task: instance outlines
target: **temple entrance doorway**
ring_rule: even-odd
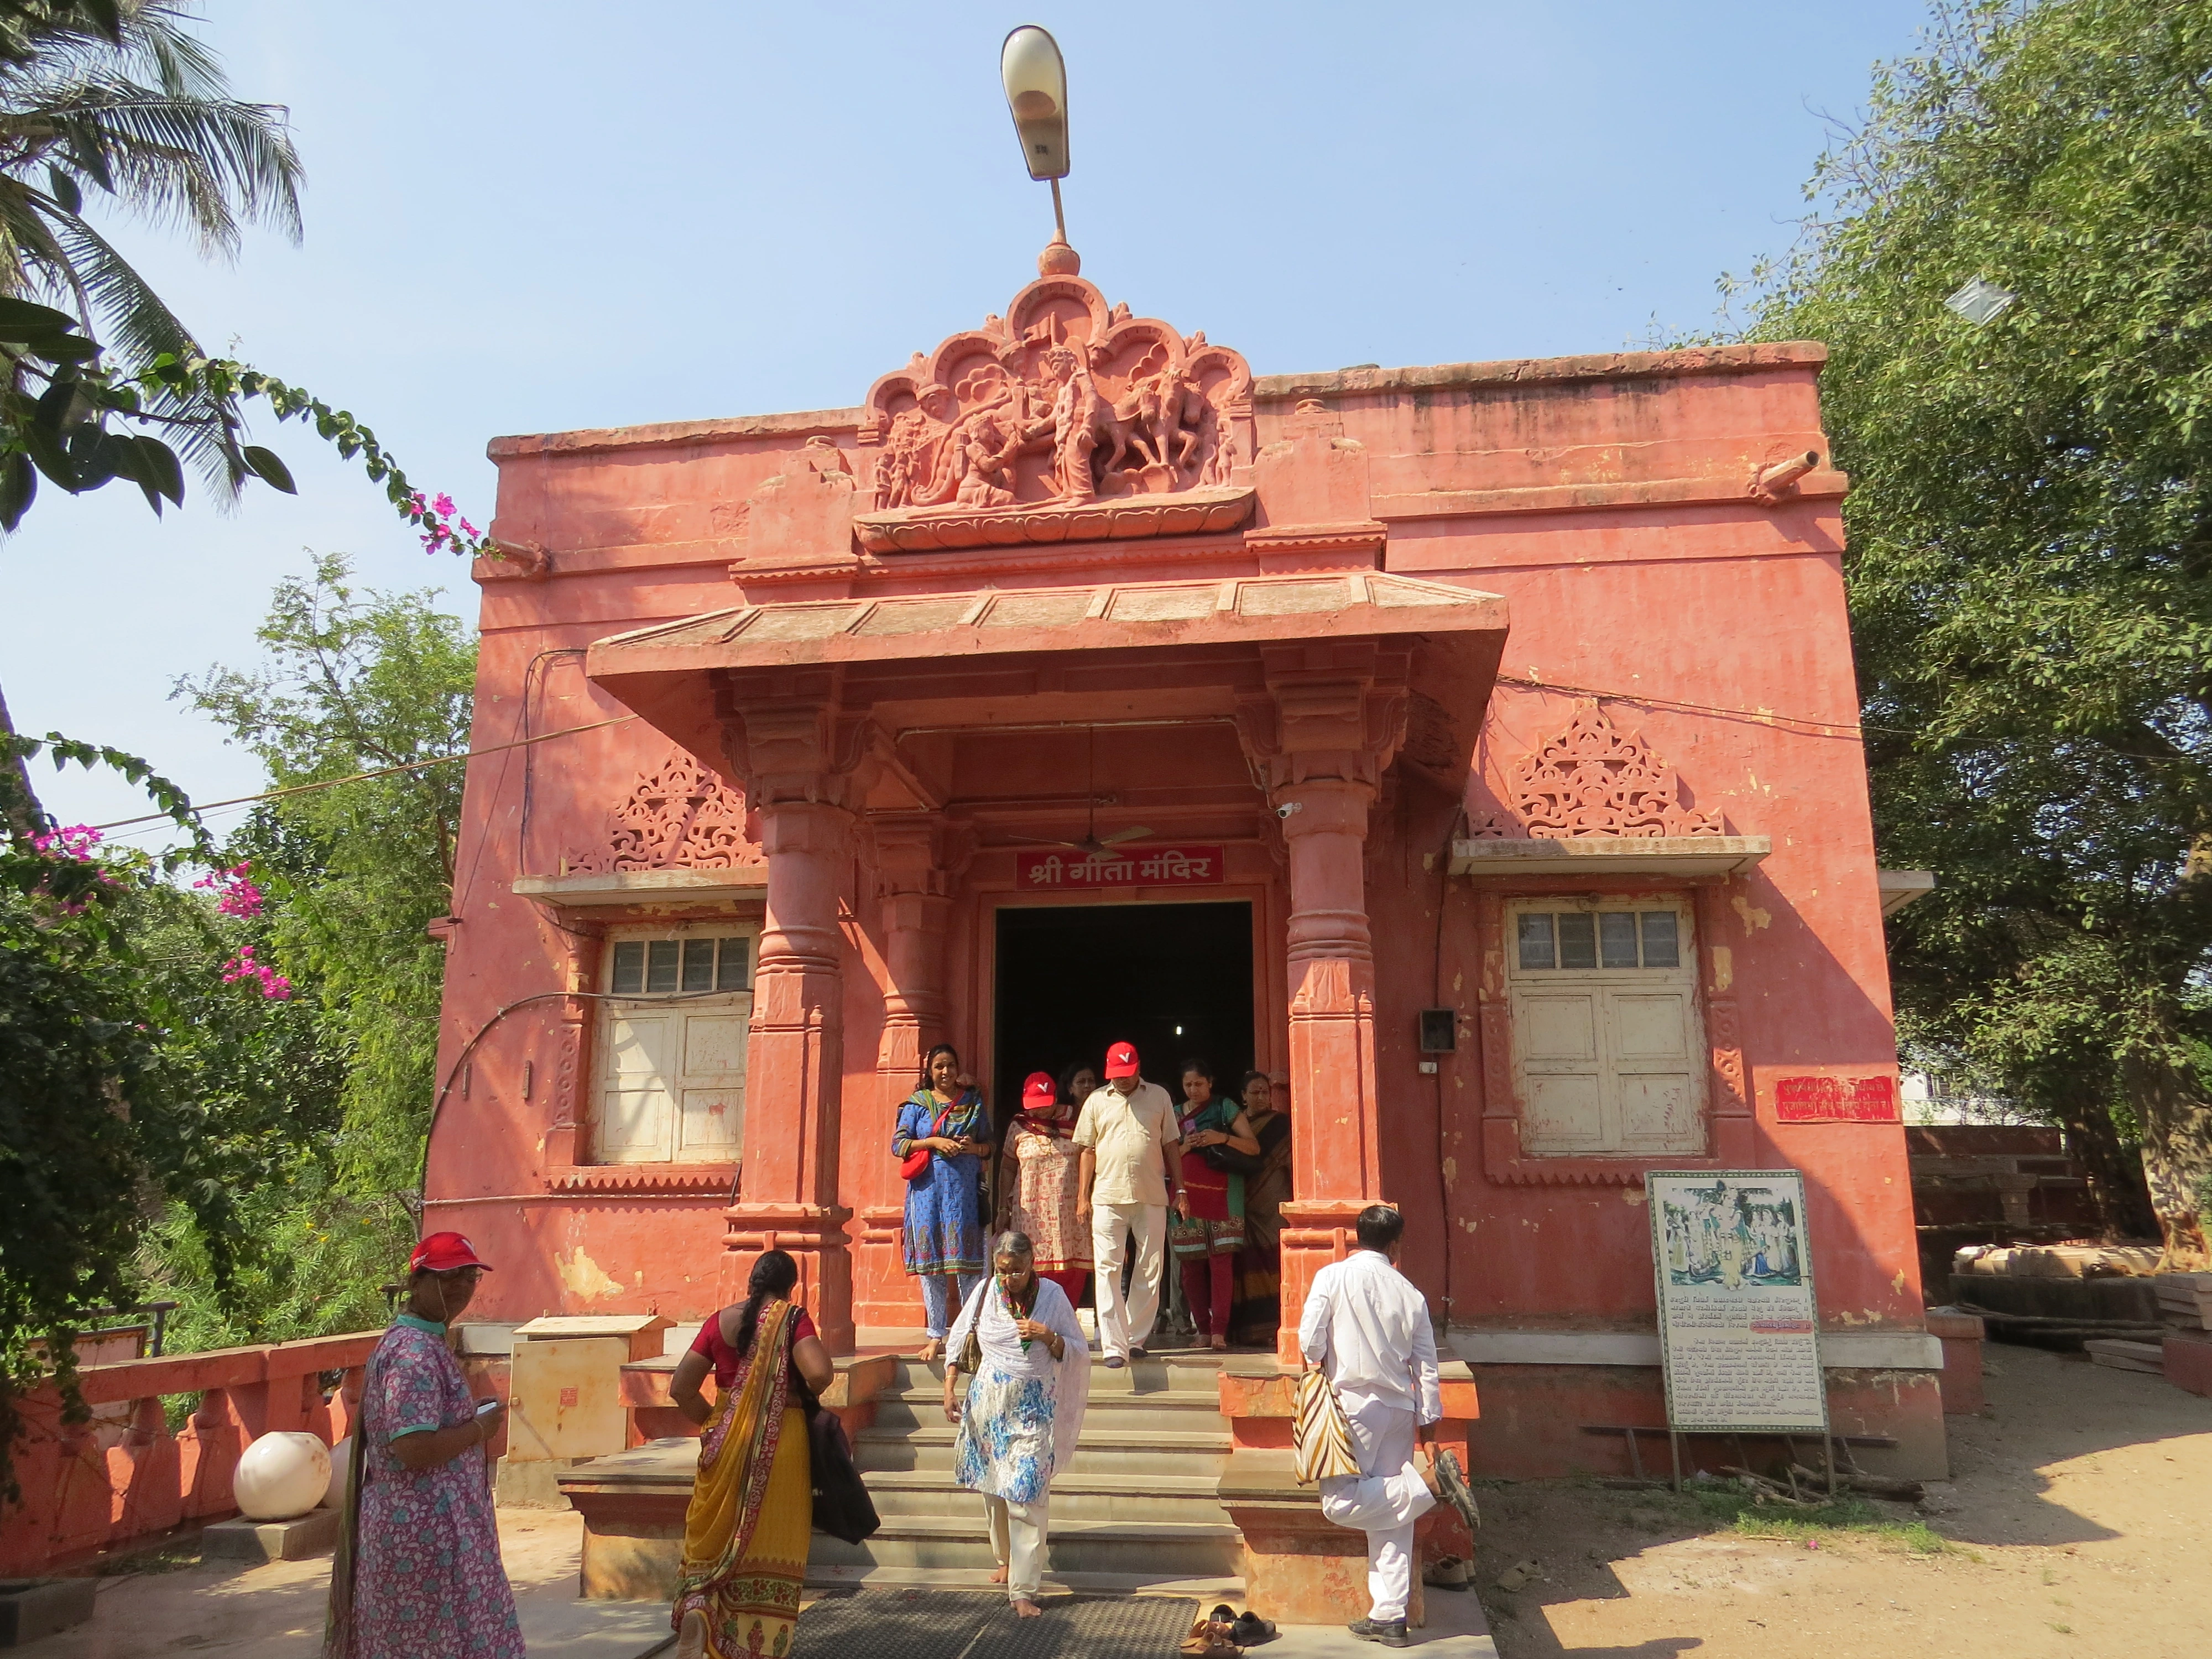
[[[1079,1058],[1099,1068],[1109,1043],[1124,1039],[1137,1045],[1145,1076],[1180,1102],[1180,1066],[1185,1056],[1201,1055],[1212,1066],[1224,1092],[1232,1092],[1255,1054],[1253,918],[1249,902],[1000,908],[997,913],[993,1109],[1000,1127],[1018,1110],[1023,1079],[1033,1071],[1059,1072]]]

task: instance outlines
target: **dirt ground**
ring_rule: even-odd
[[[1989,1344],[1986,1415],[1950,1419],[1953,1480],[1923,1506],[1875,1505],[1893,1531],[1818,1529],[1813,1541],[1748,1538],[1685,1498],[1581,1485],[1522,1484],[1486,1492],[1477,1583],[1503,1659],[1665,1659],[1692,1652],[1700,1659],[1910,1659],[1921,1652],[1947,1659],[2203,1659],[2212,1651],[2212,1403],[2152,1376],[2091,1365],[2084,1356]],[[1946,1542],[1939,1552],[1915,1551],[1893,1528],[1922,1520]],[[1532,1559],[1542,1576],[1512,1593],[1495,1588],[1501,1572]]]

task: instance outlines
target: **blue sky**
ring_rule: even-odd
[[[852,404],[876,375],[1006,304],[1052,227],[1046,189],[1026,179],[996,79],[998,44],[1018,21],[1051,27],[1069,58],[1073,173],[1066,187],[1071,239],[1108,296],[1240,349],[1261,374],[1607,350],[1713,320],[1716,277],[1787,246],[1829,114],[1858,110],[1875,62],[1913,49],[1923,0],[1856,0],[1844,7],[1628,0],[1354,8],[1308,4],[795,6],[382,0],[377,6],[218,0],[204,14],[240,96],[287,105],[307,172],[304,245],[253,235],[235,265],[204,265],[183,240],[122,225],[115,234],[203,339],[354,410],[427,488],[448,489],[480,524],[493,507],[486,439],[502,434]],[[167,696],[178,675],[251,663],[270,587],[316,550],[351,553],[367,586],[439,588],[473,620],[476,590],[452,559],[427,557],[374,488],[307,434],[264,422],[257,434],[288,458],[300,496],[258,490],[228,514],[198,495],[160,522],[120,487],[78,502],[49,492],[0,555],[0,680],[21,730],[59,730],[142,753],[203,801],[259,787],[259,768]],[[40,769],[39,787],[64,822],[112,820],[147,809],[119,781]]]

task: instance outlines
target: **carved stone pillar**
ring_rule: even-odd
[[[973,849],[972,837],[933,814],[903,813],[873,817],[868,823],[868,860],[874,868],[887,974],[884,1021],[878,1048],[877,1097],[873,1110],[848,1123],[860,1164],[847,1177],[845,1191],[855,1198],[862,1224],[856,1301],[864,1323],[898,1326],[914,1324],[920,1298],[904,1275],[902,1244],[903,1194],[888,1150],[897,1110],[916,1086],[921,1054],[950,1029],[944,981],[945,939],[953,888]]]
[[[739,1197],[726,1212],[727,1228],[720,1291],[725,1303],[742,1296],[752,1255],[769,1249],[786,1249],[799,1260],[801,1297],[832,1352],[850,1352],[854,1343],[851,1267],[845,1229],[851,1212],[839,1205],[843,942],[838,908],[852,871],[859,770],[868,734],[836,719],[826,703],[739,703],[728,731],[728,750],[756,810],[767,871],[764,926],[757,964],[747,1066],[746,1116]]]
[[[1345,641],[1316,650],[1297,647],[1268,653],[1268,695],[1240,708],[1237,725],[1246,752],[1261,775],[1287,844],[1291,913],[1288,924],[1289,1054],[1294,1198],[1283,1207],[1280,1359],[1297,1363],[1297,1319],[1319,1267],[1345,1255],[1359,1210],[1382,1199],[1375,1054],[1373,956],[1364,890],[1364,854],[1370,804],[1405,732],[1404,657],[1370,641]]]

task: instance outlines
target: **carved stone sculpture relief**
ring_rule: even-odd
[[[1514,823],[1497,812],[1483,814],[1469,828],[1474,839],[1564,838],[1582,836],[1648,837],[1722,835],[1718,815],[1695,811],[1681,804],[1679,778],[1635,732],[1617,726],[1593,700],[1579,703],[1569,725],[1515,763],[1506,793]]]
[[[628,797],[608,814],[606,836],[599,848],[564,856],[562,873],[684,869],[724,869],[761,864],[763,854],[746,833],[746,802],[742,793],[710,772],[686,750],[672,747],[666,758],[653,772],[641,774]]]
[[[1236,487],[1237,471],[1251,452],[1251,373],[1239,355],[1106,303],[1097,287],[1070,273],[1048,276],[1023,290],[1003,319],[991,316],[980,330],[955,335],[870,389],[858,441],[878,451],[867,470],[868,506],[855,526],[870,551],[910,550],[946,545],[1135,533],[1129,526],[1150,521],[1091,517],[1054,531],[1011,525],[995,534],[916,526],[938,517],[970,526],[977,512],[1024,514]]]

